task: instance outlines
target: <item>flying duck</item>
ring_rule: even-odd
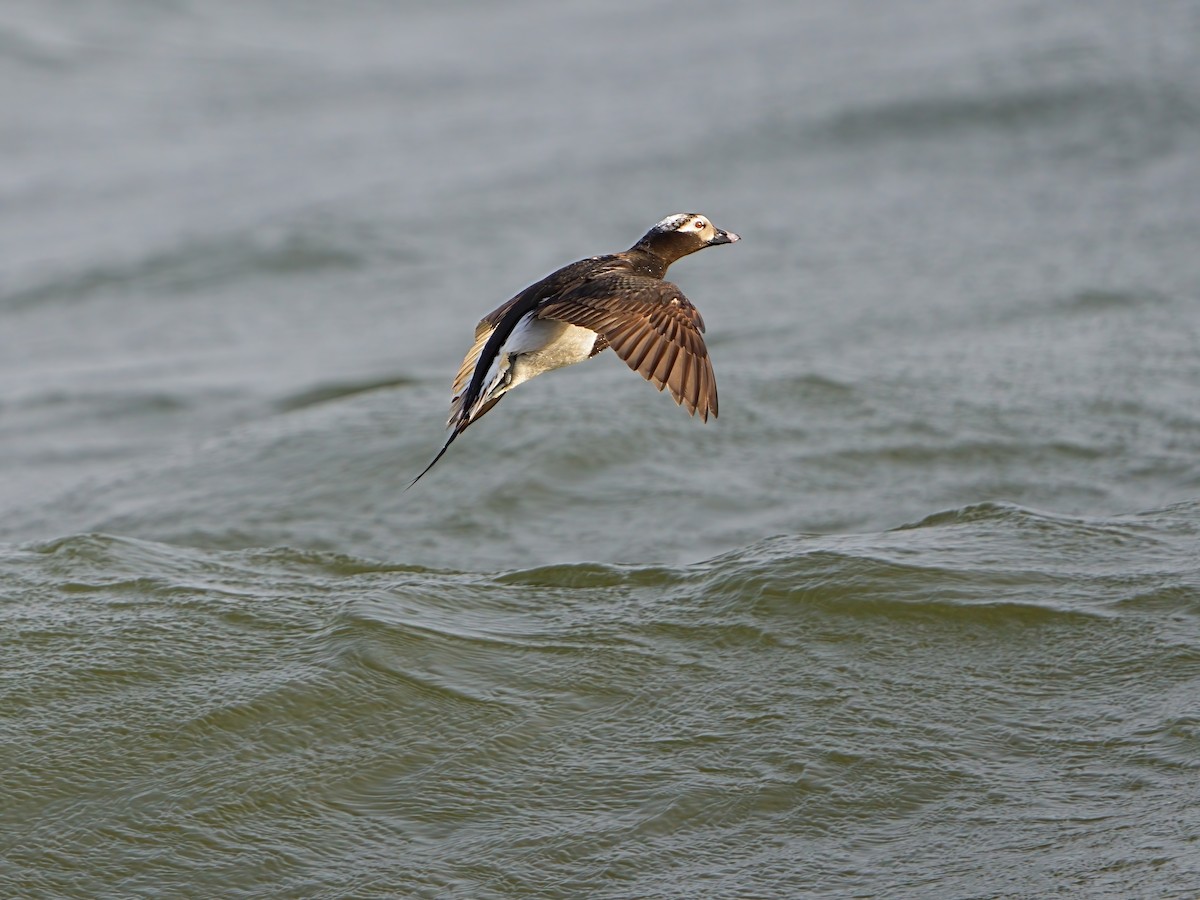
[[[705,325],[699,312],[675,284],[663,280],[670,264],[705,247],[737,242],[739,235],[719,229],[702,214],[686,213],[664,217],[627,251],[580,260],[557,270],[516,295],[478,322],[473,343],[454,379],[447,427],[451,433],[441,450],[409,487],[415,485],[441,458],[459,434],[493,408],[510,389],[542,373],[584,361],[610,347],[632,368],[660,390],[668,388],[676,402],[703,420],[717,416],[716,382],[702,335]]]

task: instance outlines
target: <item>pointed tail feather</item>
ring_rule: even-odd
[[[405,490],[411,489],[425,474],[427,474],[446,452],[449,447],[463,430],[465,430],[466,425],[456,427],[441,449],[430,463],[426,467],[409,485]]]
[[[450,445],[462,432],[494,407],[504,395],[502,394],[486,401],[472,418],[462,421],[452,424],[453,431],[441,449],[429,464],[409,485],[405,490],[411,489],[422,477],[430,471],[446,452]]]

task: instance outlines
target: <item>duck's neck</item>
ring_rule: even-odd
[[[668,268],[673,260],[664,258],[656,253],[652,252],[642,244],[637,244],[624,254],[637,272],[653,278],[660,279],[664,278]]]

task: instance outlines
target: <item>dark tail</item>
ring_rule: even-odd
[[[411,489],[425,474],[427,474],[446,452],[449,447],[463,430],[465,426],[461,427],[456,427],[444,445],[434,458],[428,465],[410,484],[405,490]]]
[[[429,472],[442,457],[453,442],[468,426],[472,424],[493,408],[503,396],[503,394],[488,401],[473,418],[457,424],[447,441],[431,462],[410,484],[405,490],[411,489],[422,477]]]

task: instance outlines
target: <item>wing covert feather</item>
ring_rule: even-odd
[[[661,390],[668,388],[677,403],[706,421],[709,415],[717,416],[717,390],[711,364],[703,338],[704,322],[699,312],[674,284],[646,277],[621,273],[607,275],[586,281],[539,307],[537,316],[591,329],[602,335],[627,365]]]

